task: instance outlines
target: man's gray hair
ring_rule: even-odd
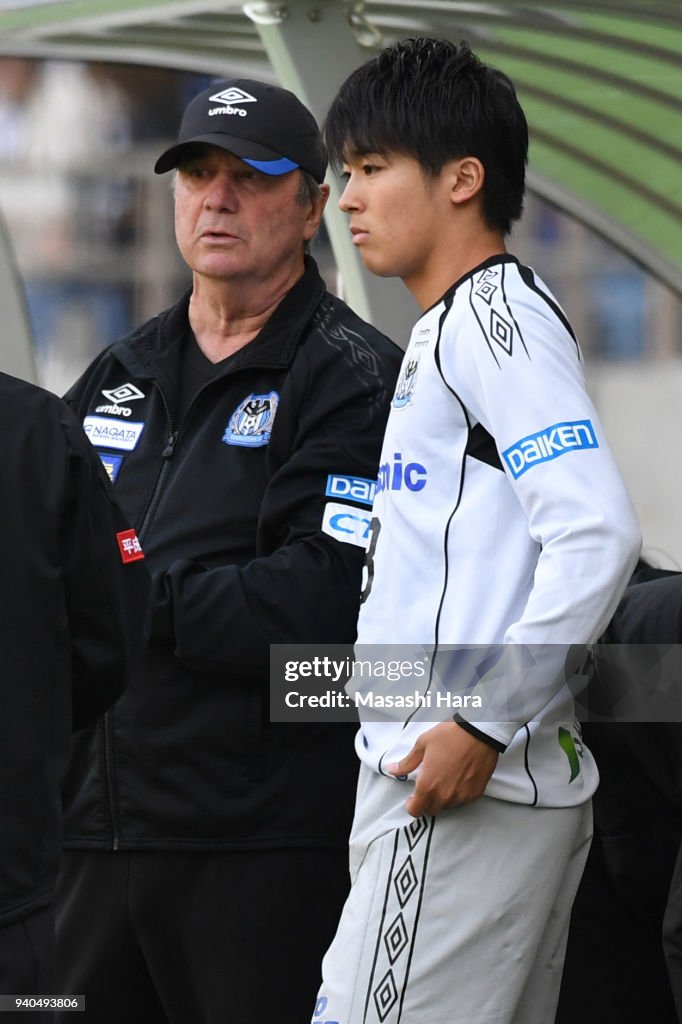
[[[314,201],[322,195],[320,184],[306,171],[300,168],[300,174],[299,187],[297,195],[297,201],[303,206]],[[304,242],[304,252],[309,253],[312,240]]]
[[[300,204],[304,205],[315,200],[320,197],[322,193],[320,185],[311,174],[301,168],[300,173],[299,189],[297,198]]]

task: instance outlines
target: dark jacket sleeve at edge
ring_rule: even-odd
[[[65,408],[62,423],[68,450],[69,497],[62,532],[63,567],[72,656],[73,728],[77,730],[99,715],[117,699],[125,687],[145,639],[150,581],[142,559],[124,563],[116,534],[128,531],[129,526],[115,502],[100,461],[76,420]]]

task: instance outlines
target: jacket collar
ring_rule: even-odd
[[[325,285],[312,258],[306,255],[304,273],[282,300],[256,337],[235,354],[225,366],[224,375],[247,367],[286,368],[292,360],[303,333],[325,292]],[[181,343],[190,330],[188,312],[191,289],[176,304],[146,323],[131,335],[113,345],[112,354],[139,378],[164,378],[178,363]]]

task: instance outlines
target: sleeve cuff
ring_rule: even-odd
[[[455,713],[452,718],[458,725],[475,738],[483,742],[501,754],[506,751],[507,746],[480,730],[463,718],[459,713]]]

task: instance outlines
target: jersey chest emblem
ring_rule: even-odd
[[[230,445],[250,447],[259,447],[269,444],[274,420],[279,401],[279,394],[275,390],[265,394],[251,394],[241,402],[230,418],[222,438],[223,442]]]
[[[412,401],[416,385],[420,360],[426,348],[431,342],[431,326],[422,326],[413,337],[404,358],[392,402],[392,407],[396,409],[406,408]]]
[[[418,358],[408,358],[404,361],[396,387],[392,402],[392,406],[397,409],[403,408],[411,402],[415,388],[419,363]]]

